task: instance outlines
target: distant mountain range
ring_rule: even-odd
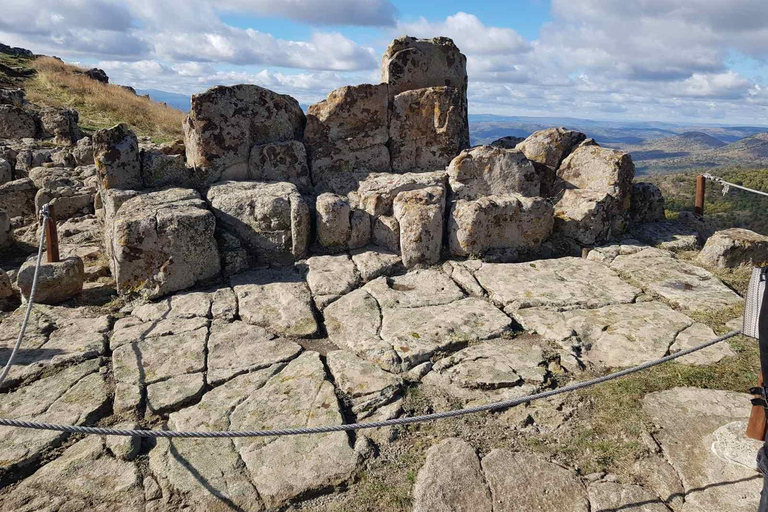
[[[152,100],[165,103],[173,107],[186,113],[190,108],[191,96],[152,89],[136,89],[137,94],[142,95],[148,94]]]

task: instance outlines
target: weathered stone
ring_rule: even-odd
[[[325,193],[318,196],[316,203],[316,228],[318,241],[323,247],[330,248],[346,248],[351,234],[350,215],[350,206],[346,197],[341,196],[329,193]]]
[[[109,189],[137,190],[143,187],[138,141],[135,135],[126,124],[120,124],[108,129],[97,130],[92,137],[94,160],[99,176],[102,188]]]
[[[25,217],[35,215],[35,200],[36,188],[32,180],[26,178],[22,178],[0,185],[0,209],[5,210],[10,218],[21,216]]]
[[[427,39],[419,39],[412,37],[404,36],[393,40],[387,48],[382,58],[382,82],[389,84],[389,93],[393,96],[405,91],[436,86],[448,86],[463,90],[465,95],[467,85],[466,58],[450,38],[442,37]]]
[[[155,414],[159,414],[167,411],[176,409],[192,401],[201,395],[205,387],[205,376],[200,372],[174,376],[167,379],[147,386],[147,411]]]
[[[451,161],[447,171],[453,199],[463,199],[472,200],[487,196],[495,195],[518,194],[522,196],[531,197],[540,195],[540,180],[531,162],[521,152],[488,146],[479,146],[464,151]]]
[[[87,424],[98,418],[109,400],[105,379],[99,372],[99,361],[92,360],[65,369],[5,395],[0,410],[1,417],[22,420],[75,425]],[[2,426],[0,440],[3,457],[0,467],[0,474],[5,475],[38,460],[47,450],[56,446],[66,439],[69,434],[53,431],[35,431]]]
[[[397,219],[393,216],[381,216],[373,218],[372,239],[373,244],[385,250],[395,253],[400,253],[400,228]]]
[[[243,245],[238,237],[220,229],[216,233],[216,238],[221,258],[222,274],[226,277],[248,270],[252,264],[252,260],[247,249]]]
[[[347,254],[332,256],[315,256],[308,259],[307,264],[309,268],[306,280],[318,308],[322,309],[329,303],[352,290],[358,284],[358,278],[355,272],[355,265]]]
[[[653,183],[633,183],[631,192],[630,203],[630,222],[635,223],[652,222],[664,220],[666,215],[664,211],[665,205],[664,198],[660,189]]]
[[[623,255],[633,254],[650,247],[634,239],[627,238],[622,240],[620,243],[598,247],[591,249],[587,255],[586,259],[607,265],[610,265],[617,256]]]
[[[542,197],[531,198],[513,195],[483,197],[476,200],[460,200],[453,203],[448,221],[448,244],[451,254],[458,256],[471,256],[478,257],[492,253],[508,260],[536,250],[551,234],[554,223],[554,209],[551,203]]]
[[[247,174],[243,177],[241,167],[236,167],[224,172],[221,179],[230,180],[248,180],[270,182],[288,182],[294,184],[300,192],[307,193],[311,191],[311,185],[305,145],[299,141],[282,142],[256,145],[251,148],[248,163]]]
[[[744,433],[747,429],[747,422],[741,421],[735,421],[722,426],[713,433],[714,441],[712,445],[712,452],[717,456],[723,460],[731,463],[740,465],[746,468],[759,471],[755,455],[762,446],[763,442],[746,437]]]
[[[461,90],[451,87],[431,87],[398,93],[394,98],[392,113],[389,128],[391,165],[395,172],[432,171],[447,167],[460,151],[468,147],[466,108],[466,103]]]
[[[0,158],[0,185],[4,184],[10,181],[12,181],[13,177],[13,170],[11,165],[8,161],[3,158]]]
[[[448,304],[463,298],[464,294],[452,280],[441,271],[434,269],[414,270],[404,275],[390,278],[379,278],[367,284],[364,288],[375,297],[382,308],[413,308],[436,305]]]
[[[175,440],[171,443],[163,440],[150,453],[150,469],[162,482],[184,493],[190,505],[210,509],[235,506],[244,510],[259,510],[278,507],[295,497],[341,484],[351,476],[358,459],[345,433],[333,433],[314,436],[300,436],[271,439],[252,438],[237,440]],[[170,415],[169,428],[181,430],[196,430],[276,428],[288,425],[307,426],[340,424],[342,417],[333,386],[328,380],[318,354],[309,351],[290,363],[275,377],[273,368],[239,376],[206,394],[198,404]],[[201,477],[208,483],[204,488],[198,483]]]
[[[0,210],[0,251],[8,248],[12,246],[14,242],[13,233],[8,213],[4,210]],[[0,296],[3,294],[0,292]]]
[[[485,291],[480,285],[468,267],[472,264],[457,264],[456,262],[446,261],[442,266],[443,272],[454,280],[459,287],[470,296],[478,297],[482,297],[485,295]],[[479,268],[480,264],[476,267]]]
[[[397,359],[390,345],[383,342],[378,335],[381,327],[381,310],[375,298],[364,289],[358,289],[342,297],[328,306],[323,312],[328,336],[337,346],[358,354],[385,369],[394,369],[397,364]]]
[[[725,285],[711,273],[699,267],[677,260],[668,252],[655,249],[646,249],[632,255],[618,256],[611,265],[613,269],[636,282],[648,292],[659,296],[677,308],[694,312],[715,312],[731,306],[742,304],[744,300]]]
[[[595,146],[586,146],[582,145],[572,152],[563,162],[557,172],[557,179],[555,185],[556,192],[560,198],[555,207],[556,220],[556,228],[566,236],[586,245],[602,243],[612,236],[620,235],[626,227],[630,205],[630,193],[635,170],[631,158],[628,154]]]
[[[140,386],[117,382],[115,385],[115,391],[113,403],[113,412],[117,415],[125,415],[131,417],[135,416],[138,412],[141,402],[141,390]]]
[[[550,128],[535,132],[516,146],[517,150],[522,152],[529,160],[543,165],[552,171],[556,171],[564,160],[587,137],[582,133],[562,128]]]
[[[716,439],[714,433],[723,426],[736,421],[747,421],[750,409],[743,404],[750,399],[750,395],[726,391],[685,388],[675,388],[670,390],[647,394],[643,400],[643,410],[660,429],[654,436],[659,443],[666,457],[677,472],[685,490],[685,510],[727,510],[737,512],[754,511],[758,505],[762,479],[755,471],[722,459],[713,452],[712,446]]]
[[[508,136],[504,136],[490,143],[490,145],[494,147],[498,147],[504,149],[515,149],[517,145],[525,140],[525,137]]]
[[[369,417],[377,409],[392,402],[400,392],[403,385],[402,379],[382,370],[368,361],[361,359],[347,351],[338,350],[327,353],[327,364],[337,388],[351,403],[351,409],[358,421]]]
[[[394,201],[398,194],[402,192],[434,187],[446,188],[447,178],[445,171],[437,171],[433,172],[396,174],[382,173],[372,173],[360,184],[357,192],[359,207],[375,217],[392,215]]]
[[[448,438],[433,446],[427,451],[426,460],[417,476],[414,488],[414,501],[413,512],[492,512],[493,502],[481,468],[479,459],[474,449],[467,443],[457,438]]]
[[[170,299],[170,309],[167,314],[171,317],[186,318],[193,318],[197,317],[206,318],[210,315],[211,309],[211,295],[204,292],[185,292],[174,295]],[[137,315],[136,311],[133,315]]]
[[[310,156],[313,183],[319,192],[331,191],[343,194],[353,189],[356,178],[351,175],[355,171],[378,172],[389,172],[390,165],[389,152],[386,145],[388,141],[388,119],[389,101],[388,86],[384,84],[374,85],[365,84],[356,86],[346,86],[332,91],[326,99],[309,107],[305,137]]]
[[[536,306],[567,309],[577,307],[595,308],[611,304],[632,302],[641,291],[625,283],[611,270],[600,264],[579,258],[568,257],[557,259],[536,261],[529,263],[501,264],[484,263],[474,274],[481,286],[486,289],[494,302],[511,310]]]
[[[25,93],[23,89],[12,89],[0,88],[0,104],[5,105],[11,105],[17,107],[22,107],[24,103],[25,97]]]
[[[768,261],[768,237],[746,229],[734,228],[713,233],[696,259],[698,262],[712,267],[733,268],[741,266],[758,267],[765,265]]]
[[[456,399],[475,405],[510,399],[529,394],[543,384],[546,373],[545,360],[542,349],[538,346],[521,343],[517,340],[493,340],[468,347],[442,359],[433,365],[432,370],[422,380],[423,385],[434,387]]]
[[[238,321],[230,323],[216,322],[212,324],[208,341],[207,376],[209,385],[217,385],[241,374],[263,369],[279,363],[284,363],[296,357],[302,350],[299,345],[290,341],[278,338],[262,328]]]
[[[277,335],[309,337],[317,333],[318,325],[312,309],[310,292],[300,275],[293,269],[283,269],[279,270],[268,270],[252,271],[232,276],[230,282],[238,298],[240,317],[248,323],[263,327]]]
[[[39,119],[36,119],[35,115],[22,108],[15,106],[14,105],[0,105],[0,139],[4,138],[10,139],[32,138],[37,136],[39,132]]]
[[[279,94],[255,85],[242,84],[233,86],[216,86],[200,94],[193,95],[189,115],[184,121],[185,143],[187,163],[196,169],[206,183],[216,182],[224,173],[247,176],[251,149],[253,146],[301,139],[304,131],[305,117],[298,102],[289,96]]]
[[[0,498],[0,508],[7,510],[29,511],[36,510],[90,510],[96,512],[136,512],[144,510],[144,492],[141,485],[139,470],[135,464],[117,459],[109,454],[104,441],[97,436],[89,436],[66,449],[60,457],[45,465],[23,481],[11,492]]]
[[[79,116],[77,111],[73,109],[61,109],[48,107],[42,110],[41,115],[41,122],[43,131],[53,136],[55,144],[64,145],[70,145],[75,144],[80,137],[80,131],[78,127]]]
[[[213,292],[211,300],[211,317],[215,320],[219,320],[230,321],[234,320],[238,313],[238,309],[237,298],[233,290],[228,286],[222,286]]]
[[[639,512],[669,512],[663,501],[646,490],[639,486],[612,482],[597,482],[588,486],[588,494],[592,510],[596,512],[607,512],[613,510],[629,509]]]
[[[8,275],[4,270],[0,269],[0,305],[2,305],[4,301],[11,297],[13,297],[15,293],[12,286],[11,281]],[[4,308],[0,307],[0,311]]]
[[[492,494],[494,505],[494,512],[509,512],[521,510],[559,510],[577,512],[586,512],[590,510],[586,492],[576,475],[571,471],[548,461],[539,455],[524,452],[514,453],[504,450],[496,449],[483,458],[482,466],[485,477]]]
[[[709,327],[701,323],[696,322],[681,332],[680,332],[674,342],[669,348],[669,353],[675,353],[701,344],[707,341],[713,340],[717,337],[716,333]],[[726,357],[733,357],[737,354],[732,350],[727,341],[677,359],[680,363],[696,365],[705,365],[717,363]]]
[[[193,318],[189,319],[179,318],[175,318],[157,319],[145,322],[135,317],[127,317],[116,321],[114,327],[113,333],[110,339],[110,347],[112,351],[123,345],[130,343],[135,343],[142,340],[153,337],[172,335],[178,335],[191,332],[206,327],[208,323],[206,318]]]
[[[632,468],[632,473],[636,479],[645,489],[653,492],[673,510],[680,510],[683,505],[685,493],[679,476],[667,460],[660,456],[650,456],[636,461]],[[658,451],[660,450],[657,446],[654,450]]]
[[[351,252],[351,257],[360,276],[361,281],[365,283],[381,276],[388,276],[403,270],[402,259],[398,254],[392,253],[374,246],[369,246]]]
[[[183,155],[167,155],[163,153],[141,150],[140,156],[141,160],[141,173],[143,184],[148,188],[157,188],[169,186],[186,187],[195,187],[197,183],[191,169],[186,168]]]
[[[144,296],[152,298],[192,287],[196,283],[214,276],[220,272],[220,261],[214,234],[216,220],[195,190],[172,188],[138,195],[127,199],[119,194],[106,194],[103,199],[108,212],[105,218],[105,243],[118,293],[140,292]]]
[[[439,262],[442,244],[443,224],[445,205],[445,196],[444,189],[440,187],[431,187],[423,189],[400,192],[396,197],[393,205],[394,215],[398,222],[400,238],[399,245],[405,268],[411,268],[417,265],[428,265]]]
[[[370,243],[372,236],[372,218],[367,212],[360,210],[353,210],[350,215],[350,236],[347,245],[349,249],[357,249],[365,246]]]
[[[41,262],[38,274],[38,279],[34,299],[36,303],[47,304],[57,304],[67,300],[79,294],[83,290],[84,276],[84,267],[82,259],[74,256],[55,263],[47,262]],[[36,260],[29,260],[22,265],[17,277],[17,283],[24,297],[28,299],[31,291],[36,264]]]
[[[285,182],[273,183],[228,181],[213,185],[207,192],[207,198],[215,215],[222,227],[239,238],[252,254],[261,262],[290,263],[304,256],[309,242],[310,224],[309,207],[293,184]]]
[[[123,460],[133,460],[139,452],[141,445],[141,438],[137,437],[121,436],[105,436],[104,441],[105,445],[114,456]],[[131,422],[115,424],[112,428],[129,430],[138,428],[138,424]]]
[[[93,165],[95,164],[94,160],[93,145],[90,137],[83,137],[77,141],[76,145],[71,151],[77,165]]]
[[[684,251],[697,250],[701,247],[698,232],[678,220],[662,220],[662,221],[634,224],[631,228],[631,235],[635,238],[647,244],[661,249],[675,251]]]

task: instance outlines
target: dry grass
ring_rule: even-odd
[[[26,83],[27,98],[34,103],[49,106],[73,108],[79,112],[81,128],[87,131],[110,127],[119,123],[126,123],[139,135],[149,136],[159,142],[181,138],[184,113],[169,106],[136,95],[116,85],[100,83],[76,72],[81,69],[50,57],[39,57],[30,64],[37,71],[37,75]]]

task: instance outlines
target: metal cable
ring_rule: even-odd
[[[702,175],[706,179],[713,181],[720,184],[724,186],[723,192],[724,194],[728,192],[728,188],[731,187],[737,188],[739,189],[768,197],[768,192],[761,191],[752,189],[726,181],[720,177],[716,176],[706,173]]]
[[[406,417],[384,421],[297,428],[289,428],[270,430],[242,431],[172,431],[150,430],[130,430],[51,424],[0,418],[0,426],[5,426],[72,433],[157,438],[219,438],[284,436],[338,432],[412,424],[508,408],[537,400],[583,389],[626,376],[684,356],[709,347],[740,334],[742,331],[736,330],[697,346],[645,363],[600,377],[559,388],[509,400],[473,407],[419,416]]]
[[[32,285],[23,322],[16,342],[5,366],[0,374],[0,386],[3,382],[9,373],[13,361],[20,346],[27,327],[31,312],[34,300],[34,296],[37,286],[39,269],[41,265],[43,248],[45,241],[45,223],[41,232],[37,258]],[[49,219],[49,205],[47,204],[42,207],[40,214],[44,223]]]

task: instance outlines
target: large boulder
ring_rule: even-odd
[[[29,172],[29,176],[38,189],[35,198],[35,211],[39,211],[44,204],[51,203],[55,204],[55,213],[57,220],[62,220],[77,216],[93,213],[93,204],[95,195],[98,189],[98,180],[95,166],[81,166],[74,169],[62,167],[36,167]]]
[[[67,300],[77,295],[82,291],[84,280],[84,263],[79,257],[71,257],[58,262],[41,262],[38,274],[37,286],[35,291],[34,302],[44,304],[57,304]],[[29,299],[32,289],[36,262],[35,258],[24,263],[19,271],[17,278],[17,284],[25,298]]]
[[[489,146],[498,147],[504,149],[516,149],[517,145],[526,139],[523,137],[509,136],[505,136],[491,142]]]
[[[394,97],[389,129],[390,141],[390,153],[392,169],[397,172],[422,171],[432,171],[445,168],[458,153],[469,146],[464,97],[461,90],[451,87],[442,86],[410,90],[398,94]]]
[[[44,132],[53,136],[55,144],[64,145],[71,145],[77,142],[80,137],[80,131],[78,127],[79,116],[77,111],[73,109],[61,109],[48,107],[42,110],[41,115],[42,128]]]
[[[344,194],[354,187],[355,179],[352,172],[387,172],[390,168],[390,158],[387,146],[388,139],[389,93],[387,84],[370,85],[365,84],[356,86],[346,86],[332,91],[326,99],[309,107],[304,137],[309,151],[313,182],[319,192],[330,191]]]
[[[733,228],[714,233],[707,241],[697,258],[698,262],[708,266],[724,268],[733,268],[742,266],[759,267],[768,263],[768,237],[746,229],[738,228]]]
[[[305,116],[298,102],[290,96],[282,95],[255,85],[243,84],[232,86],[216,86],[200,94],[192,96],[190,112],[184,123],[186,156],[188,165],[195,167],[207,183],[215,182],[225,173],[247,175],[251,148],[255,145],[301,140],[304,130]]]
[[[633,183],[631,191],[630,204],[630,223],[640,223],[660,221],[665,220],[665,202],[661,190],[655,185],[651,183]]]
[[[627,226],[630,203],[630,195],[635,169],[629,154],[592,145],[581,145],[564,160],[557,172],[555,190],[559,199],[555,206],[556,224],[555,229],[564,235],[584,245],[591,245],[606,242],[610,237],[622,234]]]
[[[126,124],[120,124],[108,129],[103,129],[95,132],[92,139],[93,147],[93,155],[102,188],[107,189],[140,190],[143,186],[138,141],[136,136]]]
[[[453,199],[477,199],[484,196],[509,194],[514,193],[531,197],[540,195],[540,187],[539,178],[533,165],[521,152],[503,149],[490,146],[480,146],[464,151],[452,160],[448,168],[448,176]]]
[[[394,216],[399,225],[400,243],[400,248],[404,265],[409,268],[419,265],[432,265],[439,261],[442,244],[443,224],[445,205],[445,189],[438,186],[402,192],[397,195],[394,201]]]
[[[535,251],[551,234],[554,221],[554,206],[547,200],[540,197],[527,197],[517,194],[482,197],[476,200],[460,200],[453,203],[448,221],[448,246],[452,255],[464,257],[478,257],[489,255],[506,260],[512,260],[518,257]]]
[[[0,185],[0,209],[5,210],[10,218],[21,216],[30,216],[35,214],[35,201],[36,188],[32,180],[28,178],[22,178]]]
[[[394,198],[401,192],[436,186],[443,188],[447,186],[446,172],[442,171],[435,172],[395,174],[383,173],[372,174],[361,182],[355,196],[360,207],[372,216],[392,215]]]
[[[141,170],[142,181],[147,188],[157,188],[169,186],[186,187],[193,187],[198,183],[191,169],[186,167],[183,155],[172,155],[154,151],[150,151],[142,149],[140,152]]]
[[[557,170],[565,158],[581,143],[586,139],[585,134],[563,128],[551,128],[535,132],[516,146],[517,150],[523,152],[528,159],[532,161],[540,177],[541,183],[542,195],[548,196],[552,194]]]
[[[289,141],[287,142],[273,143],[256,145],[251,149],[248,168],[248,179],[256,181],[279,182],[283,181],[293,183],[301,193],[311,192],[311,183],[306,150],[304,144],[298,141]]]
[[[133,192],[107,191],[102,198],[105,211],[105,244],[111,260],[112,273],[119,293],[139,292],[144,296],[155,297],[192,287],[198,282],[216,276],[220,270],[220,260],[214,236],[216,221],[214,215],[206,208],[206,204],[194,190],[171,188],[142,194]]]
[[[270,262],[287,264],[303,257],[306,253],[309,241],[310,227],[309,207],[293,184],[285,182],[270,183],[225,181],[211,186],[207,193],[207,198],[222,228],[236,236],[259,262]]]
[[[16,139],[36,137],[39,133],[39,120],[35,115],[20,107],[12,105],[0,105],[0,138]]]

